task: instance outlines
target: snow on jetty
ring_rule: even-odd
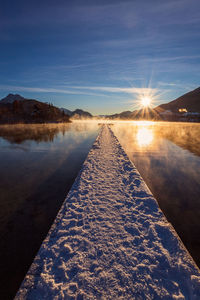
[[[200,272],[174,230],[167,221],[154,198],[135,167],[130,161],[109,126],[103,125],[100,133],[83,165],[82,169],[66,199],[57,217],[41,247],[17,294],[15,299],[74,299],[78,300],[85,299],[200,299]]]

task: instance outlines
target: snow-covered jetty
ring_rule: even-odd
[[[154,198],[135,167],[129,159],[109,126],[103,125],[99,135],[88,155],[76,180],[62,206],[58,215],[27,274],[17,294],[15,299],[72,299],[76,300],[87,299],[200,299],[200,272],[171,225],[167,221]]]

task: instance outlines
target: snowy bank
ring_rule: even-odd
[[[125,153],[109,126],[104,125],[87,158],[83,165],[81,171],[63,204],[58,215],[27,274],[17,294],[15,299],[143,299],[200,299],[200,273],[198,269],[173,228],[167,221],[154,198],[138,172]]]

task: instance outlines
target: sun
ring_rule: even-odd
[[[152,101],[153,100],[149,97],[145,96],[141,98],[141,103],[143,107],[149,107]]]

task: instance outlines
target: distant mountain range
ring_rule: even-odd
[[[69,115],[71,119],[89,119],[93,118],[92,114],[89,113],[89,112],[79,109],[77,109],[73,111],[71,111],[65,108],[60,108],[62,112],[63,110],[65,114]]]
[[[127,120],[137,120],[141,119],[150,120],[154,119],[155,120],[159,120],[160,118],[159,114],[155,111],[156,110],[149,107],[147,107],[142,109],[133,111],[134,112],[129,111],[125,111],[121,113],[117,114],[111,115],[106,116],[107,119],[111,119],[116,120],[114,119]]]
[[[119,114],[107,115],[106,118],[110,119],[133,120],[143,119],[152,120],[162,120],[162,119],[166,120],[175,121],[180,119],[182,120],[186,120],[190,118],[199,120],[200,116],[199,117],[200,111],[200,87],[188,93],[187,93],[176,99],[168,103],[160,105],[154,108],[145,108],[138,110],[132,111],[125,111]]]

